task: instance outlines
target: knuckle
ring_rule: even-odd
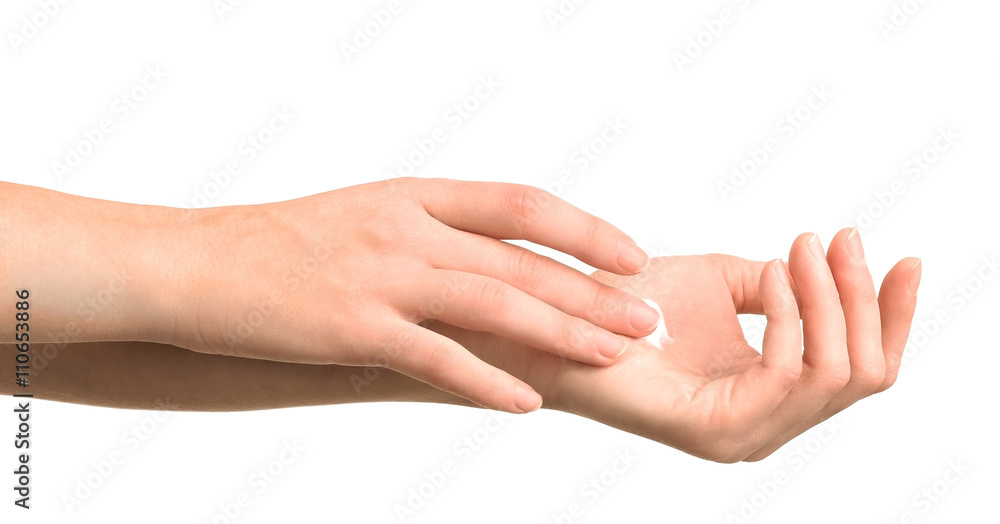
[[[800,367],[793,368],[789,367],[780,370],[777,377],[778,384],[781,389],[786,392],[790,391],[799,382],[802,372]]]
[[[850,381],[851,377],[850,368],[845,366],[838,366],[827,371],[818,377],[818,381],[824,391],[831,397],[844,390]]]
[[[602,323],[610,318],[628,324],[628,316],[626,310],[626,305],[628,300],[621,291],[601,285],[595,285],[593,288],[592,299],[592,307],[589,313],[589,319]]]
[[[835,291],[831,291],[814,294],[803,294],[801,298],[803,317],[811,313],[815,314],[819,314],[833,309],[840,310],[842,306],[839,292]]]
[[[716,432],[707,453],[710,460],[722,463],[735,463],[743,460],[756,449],[755,443],[760,441],[762,428],[744,414],[740,416],[733,416],[726,425],[727,429]]]
[[[560,342],[557,347],[561,355],[565,356],[569,353],[580,353],[596,337],[596,330],[590,323],[583,321],[566,321],[561,331]]]
[[[565,322],[558,329],[553,348],[558,356],[567,357],[571,353],[578,351],[584,344],[587,335],[582,331],[579,326],[571,322]]]
[[[879,393],[884,391],[888,389],[894,385],[898,377],[898,372],[890,370],[891,371],[887,371],[886,375],[881,384],[876,390],[875,393]]]
[[[859,287],[861,288],[853,292],[851,299],[852,301],[859,304],[868,305],[877,305],[877,295],[873,286],[871,285],[867,285]]]
[[[876,392],[886,379],[884,361],[878,360],[852,369],[851,376],[851,383],[866,396]]]
[[[514,266],[511,272],[513,276],[512,280],[516,283],[517,287],[524,289],[534,289],[538,287],[546,281],[548,265],[546,260],[540,255],[526,249],[522,249],[520,253],[514,258]]]
[[[511,298],[507,286],[493,279],[487,279],[480,284],[475,291],[474,296],[477,303],[493,314],[501,316],[505,315],[511,306]]]
[[[439,340],[434,343],[427,346],[420,360],[417,364],[423,369],[429,383],[440,385],[445,384],[449,378],[449,364],[453,360],[450,355],[446,344],[444,340]]]
[[[357,237],[367,245],[382,248],[396,248],[404,238],[401,232],[412,230],[414,226],[412,217],[405,213],[399,212],[399,208],[395,206],[368,206],[363,211],[369,218],[361,222],[357,231]]]
[[[584,245],[588,247],[595,247],[599,246],[603,238],[607,236],[607,232],[602,221],[594,217],[589,217],[584,224],[583,237]]]
[[[697,255],[697,257],[702,259],[709,265],[721,271],[728,271],[730,267],[731,257],[730,256],[717,253],[707,253],[705,254]]]
[[[432,180],[419,179],[414,177],[397,177],[386,180],[385,182],[392,190],[399,191],[404,191],[412,188],[420,183],[429,184],[427,185],[434,184]]]
[[[507,190],[505,202],[505,212],[516,219],[519,224],[523,227],[529,222],[535,218],[539,212],[539,207],[538,203],[541,199],[540,194],[543,193],[541,189],[526,185],[513,185]]]

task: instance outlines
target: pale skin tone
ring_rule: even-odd
[[[136,341],[167,344],[198,352],[304,364],[383,365],[486,407],[518,413],[537,410],[543,399],[526,382],[477,358],[456,342],[421,326],[431,320],[498,335],[588,365],[607,366],[618,360],[634,337],[650,333],[656,326],[657,313],[642,301],[553,260],[498,239],[524,239],[568,253],[597,268],[623,275],[640,273],[650,258],[621,230],[536,188],[514,184],[461,182],[449,180],[399,179],[355,186],[285,202],[195,210],[115,203],[9,183],[0,183],[0,244],[9,247],[0,254],[0,281],[3,290],[30,290],[30,343]],[[2,318],[15,318],[14,295],[0,302]],[[0,340],[15,340],[16,325],[1,322]]]
[[[645,272],[629,277],[597,272],[592,279],[659,302],[673,341],[661,350],[638,339],[618,361],[608,366],[595,366],[569,360],[490,333],[475,332],[434,321],[426,327],[466,347],[478,357],[528,383],[544,397],[546,407],[574,413],[663,443],[699,457],[722,462],[764,459],[790,439],[868,395],[885,390],[894,383],[915,307],[921,271],[919,259],[904,258],[889,271],[876,294],[856,230],[846,229],[835,235],[826,254],[815,235],[801,235],[793,244],[787,261],[756,262],[724,255],[658,257]],[[39,398],[122,407],[162,409],[165,399],[171,409],[219,411],[372,401],[415,401],[473,405],[469,401],[387,369],[358,389],[356,378],[365,376],[364,368],[291,364],[196,353],[158,344],[129,342],[68,345],[41,372],[36,372],[32,387]],[[768,320],[762,354],[747,345],[737,318],[738,313],[765,314]],[[11,377],[2,375],[0,391],[15,392]],[[2,346],[0,358],[13,358],[13,346]]]

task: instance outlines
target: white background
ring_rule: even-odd
[[[548,411],[508,419],[466,463],[453,445],[485,426],[489,413],[467,408],[412,405],[359,405],[231,414],[171,414],[154,426],[148,413],[35,401],[33,422],[34,510],[14,510],[10,473],[0,476],[0,522],[209,522],[243,490],[254,500],[236,522],[399,522],[394,511],[444,459],[459,461],[458,471],[407,522],[547,522],[577,501],[585,513],[573,522],[728,522],[747,500],[758,504],[752,522],[896,522],[908,511],[920,522],[996,522],[997,453],[995,379],[1000,282],[976,280],[1000,247],[997,224],[1000,4],[990,1],[928,1],[887,31],[897,0],[698,2],[587,1],[554,27],[546,15],[558,2],[403,1],[401,11],[348,61],[343,49],[387,2],[246,2],[221,16],[212,2],[71,2],[49,17],[35,1],[18,0],[0,6],[0,179],[106,199],[187,207],[229,160],[240,162],[241,172],[209,202],[215,206],[282,200],[382,178],[438,126],[447,136],[414,175],[518,182],[541,186],[618,225],[654,254],[728,253],[761,260],[784,256],[797,233],[815,231],[827,242],[840,227],[861,222],[868,260],[878,280],[902,256],[922,256],[925,275],[907,359],[896,386],[837,415],[835,436],[823,443],[810,432],[759,464],[712,464],[588,420]],[[307,450],[261,494],[247,484],[247,477],[294,439]],[[126,461],[70,515],[63,501],[114,450],[124,450]],[[58,178],[53,167],[105,117],[115,126],[72,172]],[[296,116],[251,162],[238,148],[283,107]],[[593,502],[579,488],[611,465],[619,450],[639,459]],[[148,67],[168,75],[125,118],[114,100],[141,84]],[[616,117],[626,128],[587,168],[573,159]],[[929,508],[913,497],[942,479],[952,460],[972,468]],[[731,180],[732,169],[769,138],[780,146],[745,179]],[[13,415],[0,416],[2,469],[13,468]],[[135,452],[121,442],[120,434],[144,422],[153,433]],[[445,118],[446,109],[465,102],[478,107],[456,130]],[[732,11],[719,35],[701,34],[702,52],[690,44],[726,10]],[[466,100],[489,75],[500,85],[482,101]],[[758,485],[781,471],[792,480],[766,496]],[[798,110],[801,125],[790,138],[779,121]],[[933,152],[937,133],[951,129],[957,140]],[[805,110],[813,86],[833,95]],[[936,160],[913,172],[914,154]],[[931,321],[940,309],[950,321],[936,328]],[[734,183],[735,192],[721,194],[718,182]],[[960,286],[979,290],[960,301]],[[681,68],[677,58],[698,54]]]

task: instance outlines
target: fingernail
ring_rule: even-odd
[[[908,287],[911,294],[916,295],[922,275],[922,261],[919,258],[911,267],[909,271]]]
[[[807,246],[813,256],[821,260],[825,260],[825,256],[822,245],[820,243],[818,235],[812,234],[810,238],[807,242]]]
[[[646,269],[650,262],[649,256],[638,245],[631,241],[627,240],[620,240],[618,248],[617,264],[623,269],[631,273],[638,273]]]
[[[538,393],[531,389],[525,388],[524,386],[518,385],[515,392],[515,406],[524,413],[535,411],[541,407],[542,402],[542,398]]]
[[[781,259],[777,259],[777,262],[775,266],[775,271],[780,282],[786,287],[790,287],[790,282],[788,274],[788,270],[785,262]]]
[[[624,338],[602,330],[598,344],[600,354],[605,357],[613,360],[618,358],[626,351],[627,344]]]
[[[647,332],[655,329],[659,321],[659,313],[645,302],[634,300],[629,303],[629,320],[632,327],[641,332]]]
[[[777,277],[781,285],[778,293],[778,298],[783,309],[789,311],[795,310],[797,306],[793,291],[792,292],[789,272],[787,266],[782,259],[778,259],[773,270],[777,273]]]
[[[864,262],[865,256],[863,246],[857,229],[853,227],[847,238],[847,246],[849,254],[855,261]]]

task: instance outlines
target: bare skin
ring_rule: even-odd
[[[660,303],[673,341],[661,350],[639,339],[617,363],[599,367],[568,360],[495,335],[430,321],[426,327],[464,346],[481,359],[518,377],[544,396],[546,407],[574,413],[660,442],[696,456],[722,462],[761,460],[797,435],[870,394],[885,390],[894,383],[915,307],[921,267],[918,259],[902,259],[886,276],[877,296],[855,230],[847,229],[835,236],[826,254],[813,235],[803,235],[793,243],[787,266],[779,260],[764,263],[723,255],[665,257],[654,259],[648,271],[628,278],[598,271],[592,278]],[[144,342],[67,345],[42,371],[33,374],[32,389],[39,398],[119,407],[163,409],[157,401],[167,398],[176,409],[223,411],[371,401],[411,401],[474,405],[468,401],[388,369],[290,364],[181,351],[172,347]],[[738,313],[766,314],[768,322],[762,355],[747,344],[737,319]],[[0,392],[15,393],[11,376],[0,377]],[[13,347],[1,346],[0,358],[13,358]]]
[[[629,237],[611,225],[531,186],[446,180],[398,179],[345,188],[285,202],[193,210],[110,202],[9,183],[0,183],[0,246],[0,288],[12,294],[0,303],[0,318],[15,319],[13,290],[30,290],[30,343],[134,341],[162,343],[204,353],[308,364],[383,365],[487,407],[518,413],[536,410],[543,399],[525,382],[480,360],[452,340],[420,327],[421,322],[437,320],[469,329],[487,331],[541,350],[598,367],[618,360],[632,339],[653,331],[657,314],[640,300],[555,261],[499,239],[524,239],[566,252],[598,268],[623,275],[639,273],[648,265],[648,257]],[[9,341],[26,328],[0,321],[0,340]]]

